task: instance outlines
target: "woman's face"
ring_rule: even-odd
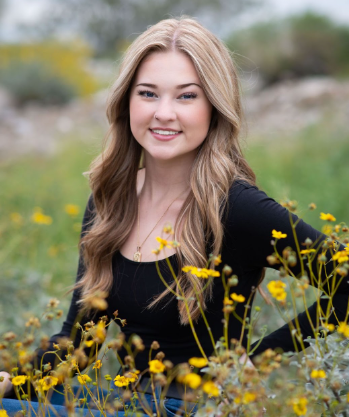
[[[131,88],[129,105],[131,130],[135,138],[144,149],[147,157],[162,160],[189,158],[194,160],[198,147],[205,139],[210,125],[212,106],[205,94],[195,68],[191,60],[186,54],[179,52],[155,52],[146,57],[137,70],[133,84]]]

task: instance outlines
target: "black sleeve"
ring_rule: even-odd
[[[287,237],[277,241],[276,248],[280,255],[287,246],[296,250],[295,232],[300,250],[307,248],[303,244],[308,237],[314,243],[311,247],[319,253],[323,250],[322,245],[327,236],[316,230],[254,186],[241,186],[238,196],[233,200],[229,210],[229,233],[234,236],[234,240],[239,242],[237,249],[242,263],[248,268],[270,267],[276,269],[280,269],[280,264],[270,265],[266,258],[274,252],[272,244],[272,229],[287,234]],[[331,259],[334,250],[328,249],[326,253],[327,261],[319,276],[317,254],[309,266],[306,261],[297,256],[297,264],[289,269],[298,279],[302,273],[302,264],[310,280],[310,284],[314,286],[319,284],[312,278],[321,279],[320,288],[327,290],[334,284],[339,284],[336,292],[331,293],[334,312],[330,315],[329,323],[336,324],[345,320],[349,298],[349,290],[348,277],[341,278],[338,274],[334,279],[333,271],[336,265]],[[261,343],[251,356],[259,354],[269,348],[281,348],[284,352],[296,350],[290,330],[290,326],[287,322],[285,325],[264,338]],[[303,339],[314,336],[309,320],[305,311],[297,315]],[[318,311],[317,301],[308,310],[312,323],[316,326]],[[328,300],[324,292],[320,298],[321,308],[326,311]],[[297,350],[301,350],[301,345],[297,342]],[[257,341],[252,345],[251,350],[259,342]],[[343,250],[344,246],[339,246],[339,250]],[[309,267],[315,272],[312,275]]]
[[[80,297],[80,290],[74,290],[68,314],[60,332],[51,337],[48,343],[49,347],[45,350],[41,349],[37,349],[35,358],[32,363],[35,369],[40,369],[42,364],[51,363],[52,369],[56,367],[59,361],[55,354],[51,353],[44,353],[53,350],[53,344],[58,343],[61,338],[68,338],[72,340],[75,348],[79,347],[81,340],[81,332],[75,327],[75,323],[79,322],[82,326],[93,319],[96,323],[96,317],[94,313],[82,316],[79,312],[79,308],[78,301]],[[82,224],[81,237],[87,232],[93,223],[94,207],[92,195],[91,195],[88,201],[85,211]],[[83,259],[80,252],[76,281],[77,281],[83,277],[85,269]],[[68,350],[63,349],[57,352],[60,357],[64,360]],[[87,358],[90,353],[90,348],[84,348]],[[81,366],[80,371],[83,369]]]

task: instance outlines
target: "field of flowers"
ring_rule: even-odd
[[[80,373],[79,369],[88,359],[68,344],[68,356],[58,371],[50,376],[38,373],[32,376],[30,366],[26,375],[17,375],[17,368],[11,368],[17,359],[24,365],[30,358],[30,351],[40,344],[45,345],[45,336],[59,329],[71,298],[64,293],[74,283],[78,254],[77,247],[82,216],[89,193],[87,181],[82,174],[95,154],[95,144],[66,139],[59,153],[49,158],[30,157],[10,163],[2,162],[0,166],[0,234],[1,238],[0,255],[1,272],[0,287],[0,333],[1,365],[11,371],[19,398],[28,399],[24,387],[32,382],[43,407],[48,407],[46,398],[61,380],[65,380],[67,408],[71,410],[78,404],[69,388],[71,384],[70,373],[74,369],[78,374],[77,380],[85,397],[79,405],[86,405],[88,394],[103,413],[123,409],[131,416],[135,403],[142,400],[134,395],[132,388],[139,376],[130,359],[123,375],[115,376],[117,352],[125,343],[121,329],[114,330],[100,352],[96,352],[87,371]],[[340,323],[337,329],[327,322],[330,311],[323,313],[311,345],[303,355],[291,357],[268,350],[257,362],[258,371],[240,358],[245,352],[237,340],[228,340],[224,334],[216,346],[217,358],[192,358],[188,363],[174,369],[158,352],[150,362],[151,383],[166,386],[167,381],[175,379],[192,390],[185,398],[189,403],[198,400],[202,406],[197,416],[259,416],[265,406],[268,416],[316,416],[320,415],[349,416],[349,397],[346,386],[349,377],[348,324]],[[349,154],[349,133],[328,124],[311,127],[291,137],[284,136],[276,143],[264,138],[251,138],[246,153],[262,188],[271,196],[330,237],[326,247],[316,254],[310,242],[300,253],[305,263],[316,256],[321,267],[323,250],[334,248],[336,239],[348,245],[349,206],[348,202]],[[262,287],[274,305],[268,305],[258,293],[254,304],[251,322],[244,323],[253,340],[285,323],[289,310],[300,312],[315,299],[320,289],[310,290],[309,282],[317,276],[304,277],[299,281],[291,279],[281,280],[278,272],[268,271]],[[228,268],[224,268],[222,276],[214,278],[216,271],[208,268],[204,279],[223,279],[227,297],[222,303],[227,321],[238,303],[249,303],[239,294],[228,295],[235,281]],[[105,323],[102,319],[96,325],[83,329],[82,347],[101,343],[106,339]],[[349,270],[349,250],[336,253],[334,275],[344,280]],[[269,262],[279,262],[288,276],[294,253],[275,253]],[[120,395],[119,399],[109,404],[113,379]],[[276,242],[284,237],[282,231],[275,230],[272,237]],[[106,389],[105,394],[91,393],[96,385]],[[141,340],[133,339],[130,347],[142,348]],[[303,343],[296,327],[294,334],[298,341]],[[199,376],[199,369],[206,370],[205,376]],[[55,345],[55,353],[65,346]],[[157,410],[158,417],[163,415],[160,406]],[[94,301],[103,304],[103,296]],[[106,363],[108,355],[115,359]],[[122,318],[114,317],[118,325]],[[154,342],[153,351],[159,350]]]

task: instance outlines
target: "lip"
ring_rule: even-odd
[[[150,132],[153,136],[155,138],[158,140],[163,141],[168,141],[173,139],[177,137],[182,133],[181,130],[178,134],[170,135],[164,135],[158,134],[152,131],[152,129],[150,129],[149,130]],[[174,130],[171,128],[152,128],[156,130]]]

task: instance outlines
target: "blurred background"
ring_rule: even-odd
[[[193,16],[225,41],[232,52],[240,72],[247,125],[242,135],[247,158],[257,175],[259,186],[277,201],[289,199],[298,201],[298,213],[315,227],[321,229],[324,224],[319,218],[320,211],[332,213],[339,222],[349,222],[349,3],[345,0],[217,0],[131,0],[30,0],[0,0],[0,318],[0,333],[10,330],[21,332],[27,319],[33,316],[41,317],[49,298],[53,296],[59,299],[65,316],[70,298],[64,293],[74,282],[77,265],[80,225],[89,190],[86,178],[82,175],[101,148],[101,142],[107,130],[105,103],[109,87],[117,75],[120,56],[135,37],[149,26],[164,18],[186,14]],[[263,324],[268,323],[269,332],[283,323],[272,307],[265,309],[255,333],[256,338]],[[42,331],[51,333],[61,328],[61,320],[55,321],[44,320]],[[310,213],[307,208],[313,201],[319,208]],[[266,281],[276,275],[269,271]],[[258,297],[255,303],[264,304]]]

